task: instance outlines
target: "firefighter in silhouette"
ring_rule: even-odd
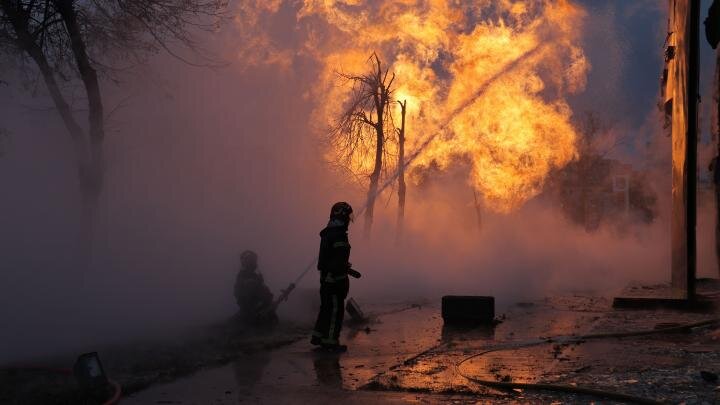
[[[347,202],[338,202],[332,206],[328,225],[320,233],[321,241],[317,268],[320,272],[320,284],[321,306],[312,336],[311,343],[329,351],[342,352],[346,351],[347,347],[339,343],[339,337],[344,315],[344,302],[349,290],[349,284],[348,273],[356,278],[361,275],[352,269],[349,261],[350,251],[350,246],[348,238],[348,227],[353,218],[353,209]]]
[[[265,325],[271,325],[277,322],[278,319],[273,306],[273,295],[265,284],[263,276],[257,271],[258,255],[254,252],[250,250],[246,250],[240,255],[241,267],[238,273],[234,287],[234,295],[239,308],[238,317],[241,322],[245,324],[258,326]]]

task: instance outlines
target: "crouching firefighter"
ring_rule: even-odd
[[[320,345],[326,350],[342,352],[346,351],[347,347],[338,343],[345,310],[344,303],[349,291],[348,272],[359,278],[359,274],[352,269],[349,261],[350,251],[350,246],[348,238],[348,227],[353,218],[353,209],[347,202],[338,202],[332,206],[329,223],[320,233],[321,241],[317,268],[320,272],[320,287],[321,305],[311,341],[312,345]]]
[[[237,317],[240,322],[247,325],[256,326],[271,326],[278,322],[278,320],[273,303],[273,295],[265,283],[262,275],[257,271],[258,265],[258,256],[254,251],[246,250],[240,255],[241,267],[238,273],[234,287],[234,295],[239,309]]]

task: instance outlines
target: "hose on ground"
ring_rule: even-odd
[[[461,370],[462,365],[473,359],[491,352],[506,350],[513,348],[520,348],[555,342],[572,343],[580,343],[587,340],[596,339],[618,338],[642,336],[657,334],[685,332],[700,327],[720,324],[720,317],[703,321],[664,328],[649,330],[622,332],[591,334],[576,336],[561,336],[545,339],[541,342],[534,342],[508,347],[501,347],[487,350],[465,357],[455,365],[456,370],[459,375],[468,380],[482,385],[494,388],[507,389],[542,390],[587,395],[615,400],[628,403],[647,404],[661,404],[661,402],[651,399],[616,392],[577,386],[540,383],[522,383],[486,380],[471,376]]]
[[[121,385],[117,382],[113,380],[109,379],[109,383],[114,389],[114,393],[112,397],[102,404],[105,405],[112,405],[116,404],[119,400],[122,394],[122,392]]]

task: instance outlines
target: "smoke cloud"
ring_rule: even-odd
[[[253,249],[260,255],[260,268],[273,292],[285,287],[317,254],[320,229],[325,225],[331,203],[345,199],[358,209],[364,204],[364,185],[329,165],[323,129],[328,122],[318,108],[333,101],[318,94],[332,70],[329,57],[345,45],[337,27],[325,23],[327,10],[296,2],[272,1],[258,6],[249,1],[238,4],[236,21],[201,42],[232,63],[221,69],[198,69],[161,54],[117,84],[102,83],[108,110],[113,110],[106,144],[107,184],[89,223],[79,192],[72,157],[72,145],[40,82],[28,90],[11,76],[0,94],[0,125],[9,131],[0,160],[0,363],[69,350],[92,350],[95,345],[176,332],[185,327],[214,321],[233,314],[232,286],[242,250]],[[405,238],[395,245],[396,196],[392,187],[378,197],[373,237],[364,241],[357,223],[351,228],[352,262],[364,277],[352,283],[352,293],[359,301],[435,297],[449,293],[494,295],[502,305],[555,292],[588,291],[609,295],[631,281],[661,282],[669,279],[669,147],[656,113],[657,81],[662,65],[662,34],[665,28],[665,10],[617,1],[598,5],[588,1],[573,3],[588,14],[570,42],[581,51],[589,65],[584,90],[562,95],[564,119],[569,126],[581,111],[593,110],[612,125],[616,137],[629,139],[609,156],[634,163],[634,168],[650,173],[651,185],[658,195],[658,216],[652,224],[637,224],[620,231],[610,223],[591,233],[563,218],[557,202],[537,190],[511,212],[482,211],[480,231],[472,193],[477,181],[461,163],[444,166],[426,184],[412,183],[408,191]],[[700,199],[699,239],[700,275],[715,275],[712,243],[712,200]],[[317,275],[311,271],[299,288],[316,289]],[[428,63],[423,74],[448,75],[439,65]],[[361,6],[337,2],[337,8],[354,14]],[[447,2],[422,2],[422,11]],[[533,95],[539,100],[558,100],[541,92]],[[357,52],[366,59],[372,43]],[[447,10],[443,18],[465,19]],[[441,61],[448,55],[425,49]],[[477,16],[484,16],[486,3],[480,4]],[[542,8],[545,2],[531,0],[532,7]],[[87,255],[88,228],[91,236],[91,253]],[[438,35],[438,49],[443,49],[445,39]],[[453,35],[469,35],[471,26]],[[358,66],[336,66],[349,71]]]

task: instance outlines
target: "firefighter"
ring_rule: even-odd
[[[320,287],[321,305],[310,344],[318,345],[329,351],[343,352],[347,350],[346,346],[339,343],[339,337],[344,315],[344,302],[349,290],[348,272],[354,272],[349,261],[350,251],[350,246],[348,238],[348,227],[353,218],[353,209],[347,202],[338,202],[332,206],[328,225],[320,232],[321,242],[317,268],[320,272]]]
[[[241,268],[237,275],[236,281],[234,287],[234,295],[239,308],[238,317],[242,323],[255,326],[270,325],[276,323],[278,319],[273,306],[273,295],[265,283],[262,274],[257,272],[258,262],[258,255],[254,252],[250,250],[246,250],[240,255]]]

